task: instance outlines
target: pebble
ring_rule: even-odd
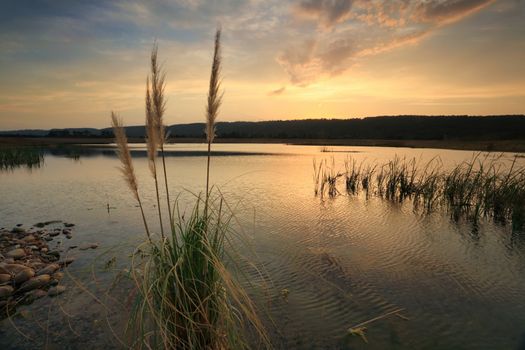
[[[0,284],[2,284],[10,281],[11,279],[11,275],[9,274],[2,274],[4,273],[0,274]]]
[[[58,264],[54,263],[50,264],[45,267],[37,272],[37,275],[41,275],[45,274],[50,275],[56,272],[60,267]]]
[[[60,256],[60,252],[56,250],[52,250],[54,251],[50,251],[46,254],[57,257],[58,259]]]
[[[23,270],[28,268],[27,266],[19,264],[9,263],[5,262],[1,264],[0,265],[0,272],[9,274],[13,275]]]
[[[52,276],[52,278],[58,281],[62,280],[64,276],[64,273],[62,272],[55,272]]]
[[[8,297],[13,293],[14,289],[13,287],[9,286],[0,286],[0,299],[4,299]]]
[[[17,284],[21,284],[27,281],[32,278],[35,274],[35,271],[31,268],[27,267],[16,274],[14,278],[14,282]]]
[[[79,250],[83,250],[94,249],[98,248],[99,244],[97,243],[86,243],[79,246]]]
[[[12,229],[0,229],[0,310],[12,306],[16,308],[17,303],[22,300],[25,304],[47,295],[52,296],[58,295],[67,290],[65,286],[60,285],[60,281],[64,278],[64,273],[58,270],[72,263],[75,259],[71,257],[61,257],[63,249],[61,237],[57,237],[62,233],[69,239],[73,238],[72,228],[76,225],[65,222],[63,228],[44,228],[49,224],[61,222],[59,220],[54,222],[39,222],[27,229],[20,224]],[[94,249],[98,247],[98,243],[86,243],[83,249]],[[48,244],[52,240],[55,244],[55,249],[50,249]],[[71,245],[69,250],[77,246]]]
[[[7,253],[7,256],[14,259],[18,259],[22,258],[26,256],[25,250],[21,248],[17,248],[17,249],[12,250]]]
[[[31,234],[27,236],[23,238],[22,237],[22,241],[26,242],[30,242],[35,240],[35,237]]]
[[[31,291],[26,294],[26,298],[30,301],[34,301],[35,300],[46,296],[47,294],[48,293],[44,290],[40,289],[36,289]]]
[[[69,258],[65,258],[65,259],[58,262],[61,267],[66,266],[70,264],[75,261],[75,258],[71,257],[67,257]]]
[[[50,281],[51,277],[48,275],[43,275],[34,277],[23,283],[17,291],[18,292],[26,292],[31,290],[40,288],[46,286]]]
[[[66,288],[65,286],[58,285],[50,288],[49,287],[48,294],[51,297],[56,296],[64,292],[65,292]]]

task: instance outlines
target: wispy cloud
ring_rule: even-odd
[[[286,87],[284,86],[275,90],[270,91],[268,94],[270,96],[278,96],[284,93],[286,89]]]
[[[276,58],[279,63],[288,74],[293,84],[304,86],[323,77],[337,75],[352,67],[360,57],[373,55],[403,46],[416,44],[444,25],[453,23],[481,10],[496,0],[442,0],[436,1],[402,0],[383,1],[373,0],[302,0],[290,6],[292,16],[314,23],[315,27],[306,34],[300,44],[295,43],[284,49]]]

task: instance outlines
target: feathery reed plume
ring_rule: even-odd
[[[158,63],[158,47],[155,42],[151,54],[151,93],[152,107],[157,130],[158,128],[158,136],[159,146],[163,144],[165,140],[165,129],[163,119],[166,107],[165,104],[164,94],[165,86],[165,74]]]
[[[165,109],[165,101],[164,97],[165,83],[165,75],[158,63],[157,55],[158,53],[158,47],[155,42],[151,54],[151,98],[154,124],[157,131],[157,139],[161,152],[164,179],[167,202],[169,219],[172,231],[174,227],[174,223],[172,215],[171,204],[169,193],[169,188],[167,178],[166,166],[164,150],[165,136],[165,128],[163,120]]]
[[[220,87],[221,55],[221,45],[220,43],[221,31],[220,27],[216,30],[214,52],[211,72],[206,112],[206,125],[205,130],[208,146],[207,168],[206,187],[205,214],[207,211],[208,200],[209,194],[209,178],[211,154],[211,144],[215,137],[215,124],[219,108],[221,104],[223,95],[219,93]]]
[[[143,221],[148,239],[151,241],[150,233],[145,216],[142,204],[138,190],[138,186],[131,157],[126,135],[121,118],[115,113],[111,112],[112,125],[115,137],[115,141],[117,145],[117,152],[122,165],[119,169],[121,172],[128,186],[133,194],[139,205]]]
[[[150,87],[149,75],[147,79],[146,96],[146,119],[145,123],[147,151],[148,155],[148,163],[150,171],[154,179],[156,193],[157,205],[162,239],[164,239],[164,233],[159,191],[158,182],[156,161],[157,159],[157,154],[159,143],[159,131],[156,122],[155,113],[153,109]]]

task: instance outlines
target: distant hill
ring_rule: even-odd
[[[361,119],[321,119],[287,120],[252,122],[218,122],[217,127],[217,136],[224,138],[309,139],[371,139],[394,140],[445,140],[449,139],[478,140],[502,140],[525,139],[525,115],[510,115],[508,116],[387,116],[369,117]],[[76,137],[109,137],[113,135],[111,128],[98,129],[88,128],[40,130],[21,130],[0,132],[0,136],[22,136],[39,137],[43,136]],[[180,138],[204,138],[204,123],[174,124],[168,127],[171,135]],[[144,126],[131,126],[126,128],[127,137],[139,138],[144,137]]]

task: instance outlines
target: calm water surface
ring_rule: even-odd
[[[426,161],[439,156],[445,169],[473,157],[473,152],[363,147],[332,147],[333,153],[321,153],[318,147],[309,146],[218,144],[212,163],[212,181],[222,192],[235,213],[236,227],[249,247],[239,247],[239,251],[258,266],[258,271],[245,267],[250,280],[249,290],[260,306],[275,348],[336,349],[525,349],[525,233],[486,221],[475,227],[467,222],[452,222],[446,214],[439,212],[424,216],[414,212],[410,204],[397,204],[374,198],[340,196],[334,199],[321,201],[313,195],[312,159],[332,158],[343,170],[343,159],[349,155],[355,158],[383,162],[398,156]],[[120,341],[131,301],[129,281],[119,278],[119,272],[129,266],[129,254],[143,234],[139,212],[117,169],[118,161],[112,149],[90,148],[81,152],[49,151],[42,168],[30,171],[23,169],[0,173],[0,227],[11,227],[19,223],[30,224],[56,219],[75,223],[74,238],[63,242],[63,246],[97,241],[101,247],[94,251],[69,251],[77,260],[70,266],[65,283],[70,290],[57,299],[44,298],[19,309],[19,315],[0,322],[0,349],[124,348]],[[181,191],[180,208],[189,211],[193,200],[191,193],[203,192],[205,176],[205,145],[172,145],[167,160],[172,196]],[[155,215],[154,188],[149,176],[144,146],[133,147],[133,156],[148,213]],[[369,324],[367,333],[368,345],[360,338],[347,335],[347,328],[400,307],[406,319],[394,316]],[[504,154],[501,162],[511,162],[513,154]],[[279,292],[284,289],[290,292],[286,299]]]

